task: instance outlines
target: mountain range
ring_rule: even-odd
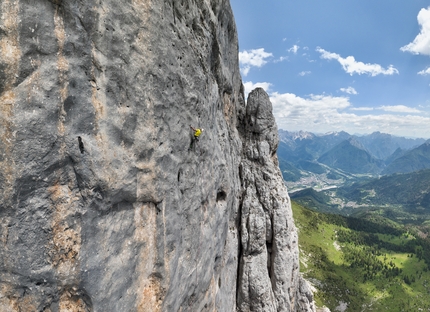
[[[412,172],[424,169],[430,168],[430,139],[421,145],[411,150],[401,153],[398,157],[394,157],[392,161],[388,165],[381,173],[383,174],[404,173]],[[394,152],[392,156],[394,156]]]
[[[308,173],[319,174],[323,173],[330,174],[365,174],[376,175],[380,174],[405,173],[423,169],[430,168],[430,142],[422,138],[411,138],[399,137],[384,133],[378,132],[363,136],[351,135],[343,131],[320,135],[304,131],[294,132],[279,130],[280,143],[278,149],[278,154],[285,181],[297,181]],[[290,168],[296,168],[296,172]]]
[[[333,168],[337,168],[350,173],[378,173],[384,166],[384,162],[372,156],[356,138],[352,137],[341,142],[325,153],[317,159],[318,162],[325,164]]]

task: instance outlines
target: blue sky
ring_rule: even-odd
[[[430,1],[412,0],[397,1],[389,0],[278,0],[265,1],[257,0],[231,0],[239,37],[239,55],[242,78],[247,93],[258,86],[263,87],[270,96],[278,127],[290,131],[304,130],[319,133],[344,130],[351,134],[365,134],[377,131],[400,136],[430,138]]]

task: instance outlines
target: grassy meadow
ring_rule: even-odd
[[[300,258],[300,269],[306,279],[310,281],[316,290],[315,297],[316,302],[319,307],[326,306],[332,311],[430,311],[430,249],[430,245],[427,238],[419,237],[414,231],[394,222],[382,219],[370,220],[345,217],[337,215],[322,213],[310,210],[294,202],[292,205],[295,222],[299,232]]]

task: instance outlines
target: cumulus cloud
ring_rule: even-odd
[[[395,105],[393,106],[383,106],[377,107],[377,109],[389,112],[404,113],[421,113],[423,112],[419,110],[414,108],[403,105]]]
[[[342,66],[344,70],[352,76],[354,74],[368,74],[372,76],[376,76],[381,74],[385,75],[389,75],[398,74],[398,70],[391,65],[385,70],[381,65],[377,64],[372,64],[360,62],[356,61],[353,56],[349,56],[345,58],[341,57],[340,55],[335,53],[329,52],[319,47],[315,50],[321,54],[321,58],[329,60],[333,59],[338,61]]]
[[[426,69],[419,72],[417,73],[420,75],[424,75],[422,76],[426,75],[429,75],[430,73],[430,67]]]
[[[254,83],[250,81],[246,82],[243,82],[245,95],[245,99],[247,99],[249,93],[256,88],[259,87],[263,88],[267,93],[270,92],[271,84],[267,82],[260,82]]]
[[[415,38],[412,42],[400,48],[400,50],[406,52],[410,52],[414,54],[421,54],[430,56],[430,6],[426,9],[424,8],[420,10],[417,17],[418,23],[421,29],[419,34]]]
[[[239,52],[239,63],[241,66],[241,70],[243,75],[246,76],[249,72],[252,66],[253,67],[261,67],[267,63],[267,59],[273,56],[273,54],[268,52],[264,52],[264,47],[259,49],[246,50],[242,52]]]
[[[356,89],[352,87],[349,87],[345,88],[341,88],[340,91],[341,91],[348,94],[356,95],[359,93],[355,90]]]
[[[299,76],[303,76],[311,74],[311,71],[303,71],[299,73]]]
[[[308,116],[308,118],[318,123],[334,114],[337,114],[338,110],[343,110],[351,105],[347,97],[335,97],[324,95],[311,95],[307,98],[303,98],[291,93],[287,93],[281,94],[277,92],[273,92],[270,97],[273,105],[273,111],[275,116],[281,118],[289,118],[293,120],[302,120]]]
[[[399,114],[402,110],[403,105],[391,106],[383,106],[378,109],[384,109],[382,114],[376,114],[375,108],[367,107],[354,108],[347,97],[336,97],[328,95],[311,95],[307,97],[300,97],[294,94],[288,93],[281,94],[274,91],[270,97],[273,107],[273,111],[279,128],[291,131],[305,130],[318,133],[323,133],[331,131],[346,131],[351,134],[356,133],[371,133],[375,131],[379,131],[401,136],[410,136],[430,138],[430,127],[428,127],[430,120],[425,114],[415,115],[410,114],[403,108],[403,114]],[[354,111],[363,111],[365,115],[353,113]],[[365,111],[372,111],[372,114],[368,113],[366,115]],[[390,112],[396,112],[391,115]]]
[[[300,47],[297,45],[293,45],[293,47],[292,47],[286,51],[291,52],[295,54],[296,54]]]

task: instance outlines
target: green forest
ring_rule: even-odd
[[[430,307],[430,241],[418,227],[407,226],[374,214],[364,215],[361,219],[314,211],[306,208],[293,201],[292,205],[295,222],[299,232],[300,258],[301,271],[317,290],[314,294],[318,307],[327,306],[332,312],[346,307],[346,311],[418,311],[427,311]]]

